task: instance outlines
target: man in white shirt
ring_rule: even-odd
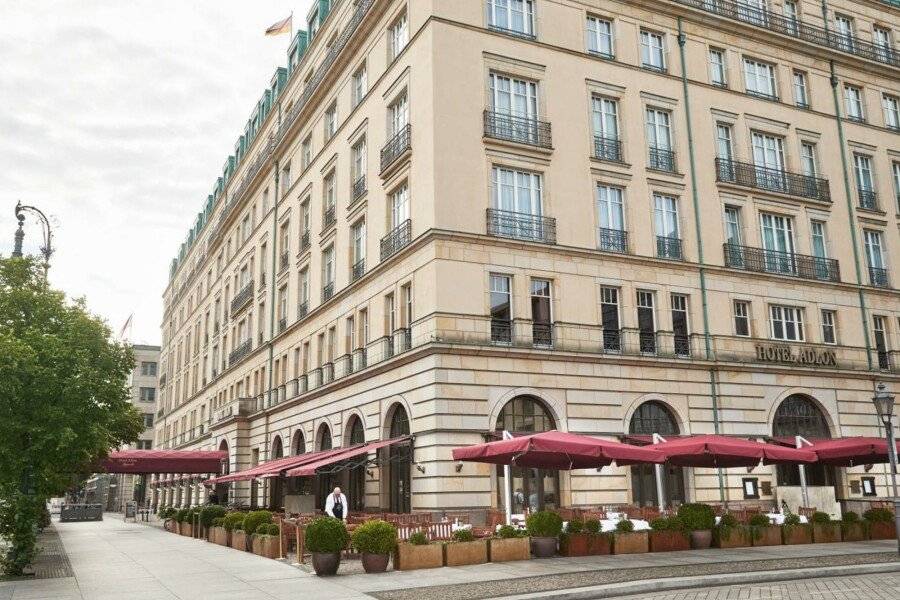
[[[325,505],[325,511],[327,515],[347,522],[348,504],[346,496],[342,493],[340,487],[335,487],[333,493],[327,497]]]

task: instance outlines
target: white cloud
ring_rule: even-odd
[[[134,340],[158,344],[162,307],[161,295],[168,280],[168,265],[212,189],[219,172],[276,67],[285,65],[289,36],[264,37],[265,28],[293,11],[295,27],[302,25],[312,0],[214,0],[191,2],[145,0],[43,1],[0,0],[0,99],[0,251],[8,255],[15,226],[12,210],[17,200],[40,208],[55,221],[55,248],[50,273],[52,284],[73,296],[86,296],[90,309],[107,319],[115,332],[134,311]],[[26,251],[36,253],[41,234],[31,218],[26,224]]]

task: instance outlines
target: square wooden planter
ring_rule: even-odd
[[[714,530],[715,546],[725,549],[747,547],[751,546],[751,541],[749,531],[741,526],[730,528],[727,534],[723,536],[720,530]]]
[[[586,533],[576,533],[574,534],[563,534],[560,538],[559,553],[561,556],[572,557],[589,556],[589,547],[590,535]]]
[[[600,533],[596,534],[589,534],[589,555],[593,556],[604,555],[611,555],[613,552],[613,538],[612,534],[604,533]]]
[[[813,539],[814,543],[834,543],[841,542],[842,540],[840,523],[817,523],[813,525]]]
[[[869,522],[869,537],[871,540],[896,539],[896,530],[894,522],[878,522]]]
[[[679,531],[651,531],[649,534],[649,544],[650,552],[664,552],[690,550],[690,539],[687,533]]]
[[[394,551],[393,560],[393,565],[395,570],[410,570],[443,567],[443,544],[438,544],[414,545],[406,543],[400,543]]]
[[[224,546],[230,546],[231,532],[222,527],[212,527],[210,530],[209,541],[216,544]]]
[[[493,538],[488,541],[488,560],[491,562],[506,562],[530,559],[530,539],[527,537],[519,537],[515,538]]]
[[[182,536],[192,537],[193,533],[193,524],[189,522],[182,522],[179,526],[179,531]]]
[[[445,566],[459,566],[477,564],[482,564],[488,562],[488,551],[487,540],[482,539],[469,542],[449,542],[444,544],[444,562]]]
[[[648,532],[617,533],[614,535],[613,548],[614,554],[630,554],[645,553],[649,552],[649,537]]]
[[[245,532],[241,530],[233,530],[231,534],[230,546],[235,549],[243,551],[247,551],[247,537]]]
[[[280,558],[279,553],[279,540],[278,536],[268,535],[259,535],[255,534],[251,536],[251,547],[254,554],[267,558],[274,559]]]
[[[842,535],[842,540],[846,542],[851,542],[864,541],[868,539],[866,528],[863,522],[854,522],[850,523],[841,523]]]
[[[812,530],[812,526],[808,524],[800,524],[787,527],[782,526],[782,537],[784,545],[790,545],[809,544],[813,543]]]
[[[775,546],[783,544],[781,527],[774,525],[770,526],[762,527],[758,528],[757,539],[753,539],[752,534],[751,536],[752,546]]]

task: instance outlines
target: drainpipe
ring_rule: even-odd
[[[689,85],[687,77],[687,64],[685,51],[686,37],[683,28],[682,17],[678,17],[678,40],[681,69],[681,76],[688,147],[689,164],[695,233],[697,241],[700,285],[701,290],[705,356],[706,360],[714,360],[712,349],[709,322],[705,264],[700,216],[699,195],[697,181],[689,90]],[[716,377],[715,367],[709,370],[712,414],[715,434],[720,434]],[[721,468],[717,470],[720,497],[720,501],[725,502],[725,489],[723,472]]]
[[[838,80],[835,70],[834,62],[830,60],[830,80],[835,111],[835,119],[838,132],[844,189],[853,254],[857,288],[868,368],[871,372],[873,367],[866,306],[864,297],[862,272],[859,253],[856,222],[854,209],[852,203],[852,191],[850,181],[850,169],[846,154],[846,141],[841,113],[841,109],[838,92]]]

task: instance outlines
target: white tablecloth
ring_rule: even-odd
[[[778,513],[769,513],[765,515],[769,518],[770,522],[776,525],[781,525],[784,523],[785,515]],[[806,516],[800,515],[799,518],[801,523],[808,523],[808,520]]]

